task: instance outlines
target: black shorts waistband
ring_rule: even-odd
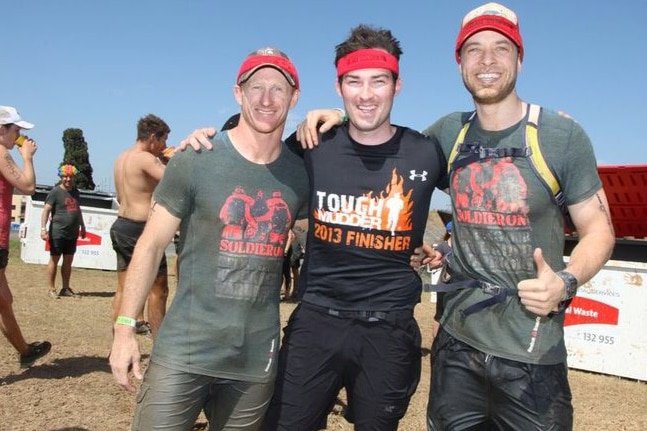
[[[410,310],[375,311],[363,310],[339,310],[313,304],[302,302],[301,305],[306,308],[325,314],[341,318],[347,318],[360,320],[370,322],[386,321],[392,323],[413,318],[414,314],[412,309]]]

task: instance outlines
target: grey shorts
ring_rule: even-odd
[[[203,409],[210,425],[210,429],[217,430],[224,429],[233,430],[237,429],[251,431],[260,429],[262,420],[272,395],[274,383],[257,383],[223,379],[178,371],[150,362],[137,396],[137,403],[132,430],[137,431],[160,429],[171,431],[184,431],[192,430],[198,416]]]

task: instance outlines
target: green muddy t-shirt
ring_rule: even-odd
[[[564,225],[560,210],[551,200],[551,196],[535,174],[526,158],[496,158],[470,164],[456,170],[450,179],[453,223],[452,242],[454,253],[450,265],[453,270],[474,278],[515,289],[520,280],[537,277],[532,254],[535,248],[540,247],[546,260],[555,271],[563,269]],[[517,296],[508,296],[505,302],[491,306],[464,318],[459,311],[490,296],[479,289],[465,289],[445,295],[446,308],[441,321],[451,335],[488,354],[528,363],[553,364],[565,361],[566,353],[563,337],[563,315],[544,317],[537,322],[537,317],[526,310]],[[560,181],[568,205],[577,203],[593,195],[601,186],[592,145],[582,128],[576,122],[543,109],[540,117],[539,136],[542,153]],[[524,120],[503,131],[489,132],[481,129],[476,118],[463,142],[480,144],[487,148],[524,147]],[[447,158],[468,113],[454,113],[440,119],[423,133],[438,140]]]
[[[235,150],[226,132],[220,132],[212,141],[215,149],[198,154],[190,150],[176,155],[169,162],[162,180],[155,190],[154,199],[175,216],[182,219],[178,252],[178,285],[175,297],[162,323],[153,348],[152,361],[176,370],[223,378],[256,382],[268,382],[274,377],[279,343],[279,294],[284,246],[288,231],[295,219],[306,215],[308,184],[303,162],[283,145],[279,159],[267,165],[249,162]]]

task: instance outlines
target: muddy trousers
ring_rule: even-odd
[[[573,419],[572,399],[567,377],[567,368],[565,363],[550,365],[527,364],[488,355],[452,337],[441,327],[438,336],[434,339],[431,358],[432,362],[431,380],[427,416],[427,431],[458,430],[480,431],[501,430],[571,430]]]
[[[178,371],[150,362],[137,395],[137,404],[131,431],[191,431],[200,412],[203,410],[209,422],[209,431],[234,430],[254,431],[260,428],[262,419],[270,401],[273,389],[273,382],[265,383],[257,383],[224,379]]]

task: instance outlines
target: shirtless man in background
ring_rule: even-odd
[[[116,319],[121,304],[126,274],[135,246],[149,216],[152,194],[163,175],[165,167],[158,156],[164,151],[170,128],[162,119],[152,114],[149,114],[139,120],[137,126],[137,139],[133,145],[120,153],[115,161],[113,174],[119,205],[118,217],[112,226],[110,233],[113,247],[117,254],[117,265],[118,285],[112,304],[112,322]],[[155,336],[165,314],[168,295],[167,263],[165,255],[160,263],[158,272],[147,299],[147,310],[148,322],[144,321],[142,308],[137,319],[137,332],[144,334],[150,332]]]

